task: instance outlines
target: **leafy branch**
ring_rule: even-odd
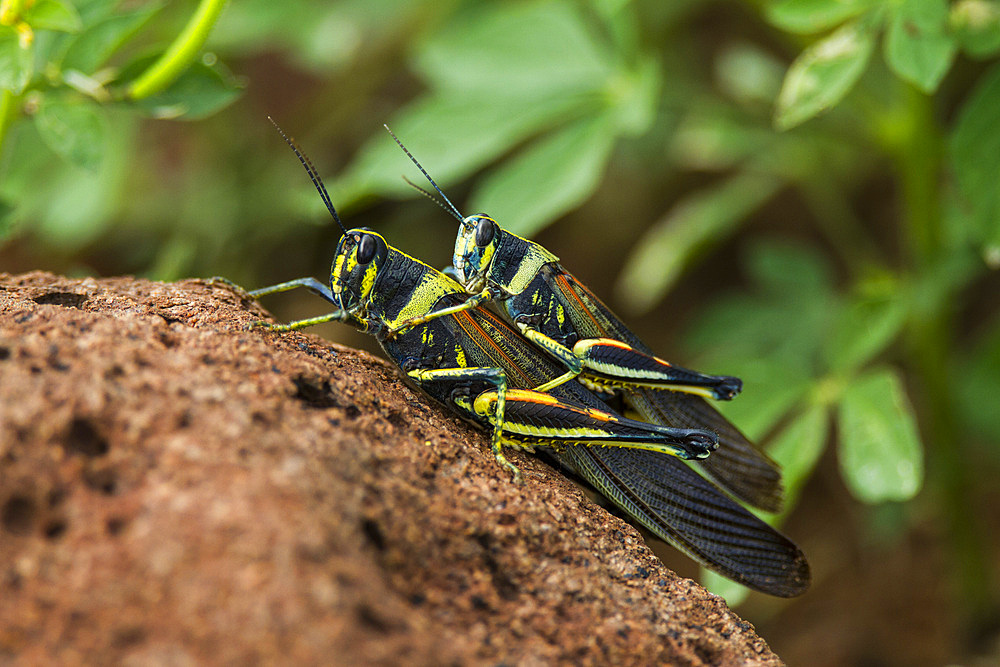
[[[199,52],[207,39],[211,30],[228,0],[202,0],[194,14],[184,29],[162,55],[149,68],[127,87],[125,97],[134,100],[144,99],[164,90],[182,74]]]
[[[159,3],[149,3],[133,9],[118,10],[115,0],[83,0],[75,5],[67,0],[4,0],[0,5],[0,158],[8,149],[6,140],[13,125],[24,115],[32,119],[41,138],[53,152],[75,165],[94,171],[99,168],[107,141],[106,109],[113,106],[156,117],[204,117],[231,102],[238,95],[239,83],[220,67],[193,63],[225,5],[224,0],[203,0],[182,32],[173,41],[166,51],[150,64],[145,56],[128,56],[128,44],[161,8]]]

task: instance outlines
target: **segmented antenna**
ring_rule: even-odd
[[[402,178],[407,184],[416,190],[450,214],[453,212],[447,207],[430,192],[411,181],[407,176],[403,175]]]
[[[307,172],[328,210],[341,229],[344,234],[348,232],[339,217],[331,201],[327,191],[314,166],[307,156],[301,151],[295,141],[287,135],[271,116],[266,117],[276,129],[295,154]]]
[[[457,209],[427,172],[387,125],[383,124],[385,128],[400,147],[431,184],[447,205],[446,206],[438,202],[443,208],[454,216],[459,222],[464,224],[464,218]],[[414,186],[419,190],[423,191],[420,187]]]

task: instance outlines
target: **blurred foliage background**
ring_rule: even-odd
[[[509,229],[541,241],[624,317],[664,357],[704,371],[740,375],[746,390],[724,411],[783,464],[791,502],[779,521],[810,555],[816,582],[806,597],[788,602],[750,595],[708,578],[791,664],[985,664],[999,655],[1000,423],[1000,2],[992,0],[675,0],[522,0],[511,2],[400,0],[181,2],[110,0],[1,0],[0,5],[0,270],[46,269],[73,275],[131,273],[164,280],[221,274],[251,287],[307,275],[326,277],[338,234],[297,161],[264,118],[270,113],[311,154],[348,226],[375,227],[401,248],[441,267],[450,261],[455,222],[403,183],[421,178],[380,125],[387,122],[465,213],[487,211]],[[319,313],[323,306],[307,295],[272,305],[284,320]],[[685,559],[666,547],[657,552],[684,575],[699,576]],[[357,346],[371,342],[332,325],[324,334]]]

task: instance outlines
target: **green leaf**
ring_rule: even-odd
[[[835,320],[824,346],[824,357],[830,369],[839,374],[849,375],[881,351],[895,339],[905,322],[907,312],[906,303],[892,293],[883,295],[861,296],[853,299],[844,307]]]
[[[17,32],[12,28],[0,25],[0,90],[8,90],[15,94],[21,93],[29,82],[33,72],[33,54],[31,48],[22,48]]]
[[[750,377],[762,378],[768,395],[785,396],[791,391],[797,392],[796,400],[809,389],[807,385],[822,371],[817,364],[821,343],[840,309],[840,298],[826,281],[827,266],[822,255],[808,248],[770,242],[756,244],[749,255],[750,273],[756,275],[753,291],[736,293],[714,300],[704,309],[689,337],[693,349],[713,351],[707,356],[713,363],[701,367],[724,369],[726,373],[744,377],[747,386],[740,400],[719,407],[741,419],[754,420],[754,413],[767,413],[771,408],[763,405],[748,406]],[[776,275],[782,272],[787,275],[779,280]],[[800,285],[795,284],[795,276],[800,276]]]
[[[457,92],[487,101],[502,97],[516,97],[526,103],[533,98],[578,94],[603,88],[612,72],[613,57],[588,28],[575,4],[559,0],[544,2],[482,4],[460,13],[443,28],[429,35],[416,54],[416,67],[437,90]]]
[[[92,243],[107,253],[110,246],[121,251],[118,261],[129,267],[143,254],[148,254],[143,246],[165,236],[148,226],[158,216],[147,214],[151,207],[168,206],[170,225],[176,224],[177,200],[169,200],[158,206],[156,196],[143,197],[138,202],[134,188],[129,190],[126,181],[136,175],[135,149],[138,118],[133,114],[93,105],[97,111],[107,115],[115,130],[107,133],[99,168],[95,171],[80,168],[63,159],[54,159],[39,135],[38,121],[20,124],[17,140],[10,145],[12,163],[18,166],[14,179],[0,178],[3,195],[17,202],[17,231],[37,240],[39,246],[63,257],[80,257],[83,249]],[[74,94],[58,96],[46,96],[58,101],[80,99]],[[123,235],[122,221],[134,230]]]
[[[842,474],[848,487],[856,498],[864,502],[902,501],[913,497],[920,489],[923,476],[923,453],[912,409],[906,397],[901,380],[895,370],[883,368],[861,376],[845,390],[839,409],[839,458]]]
[[[766,18],[774,25],[792,33],[811,34],[830,29],[866,11],[875,4],[875,0],[780,0],[769,5],[766,11]]]
[[[993,0],[962,0],[952,5],[950,22],[959,43],[966,54],[974,58],[987,58],[1000,51],[1000,2]]]
[[[780,129],[788,129],[800,124],[835,105],[849,92],[865,70],[875,43],[874,31],[867,22],[855,21],[842,27],[827,37],[813,44],[802,52],[789,68],[777,101],[775,124]]]
[[[100,166],[106,141],[107,123],[102,110],[94,103],[86,98],[72,99],[47,98],[43,102],[35,118],[35,125],[40,136],[49,148],[72,164],[94,171]]]
[[[67,256],[78,253],[89,244],[96,243],[103,236],[107,239],[115,208],[114,200],[109,195],[108,178],[105,159],[98,171],[82,170],[61,162],[51,186],[51,196],[39,209],[40,218],[26,223],[25,228],[30,223],[32,234],[48,247]]]
[[[715,67],[717,84],[722,94],[744,105],[756,106],[762,103],[769,105],[779,92],[785,68],[784,63],[761,46],[742,41],[724,48],[715,61]],[[743,124],[749,124],[747,118],[741,117]],[[731,107],[726,107],[730,115],[733,111]]]
[[[741,431],[753,440],[760,440],[772,431],[776,425],[792,408],[803,400],[813,382],[809,368],[789,361],[778,354],[739,358],[728,352],[704,355],[706,362],[699,356],[698,368],[720,369],[744,380],[744,389],[737,401],[714,404],[731,422],[739,425]],[[728,340],[740,338],[744,333],[729,331]]]
[[[614,129],[604,129],[584,147],[568,146],[577,153],[578,164],[571,169],[568,156],[550,158],[566,178],[572,170],[576,179],[569,191],[546,191],[544,200],[532,206],[515,198],[503,201],[497,210],[519,213],[515,229],[537,228],[581,200],[595,186],[582,177],[600,161],[593,158],[610,149],[608,137],[613,133],[642,133],[655,118],[660,82],[658,63],[637,55],[626,68],[611,50],[601,31],[593,29],[594,16],[583,16],[576,2],[550,0],[541,2],[469,4],[419,43],[415,54],[416,68],[430,84],[431,92],[406,108],[388,123],[442,187],[486,165],[519,144],[554,128],[573,134],[565,125],[588,118],[614,118]],[[376,134],[359,152],[353,163],[331,188],[346,208],[370,194],[414,194],[399,176],[402,171],[418,183],[425,178],[406,163],[399,150],[383,135]],[[538,143],[530,145],[523,164],[506,166],[479,187],[480,202],[491,203],[493,194],[508,187],[529,185],[534,193],[542,183],[520,184],[518,171],[546,158],[544,142],[560,140],[541,136]]]
[[[636,313],[646,312],[654,306],[672,286],[684,268],[699,251],[731,234],[746,217],[775,194],[782,185],[781,179],[766,174],[738,173],[719,184],[688,196],[673,207],[663,219],[653,225],[632,251],[616,284],[616,294],[626,308]],[[642,289],[635,289],[635,285],[642,285]]]
[[[134,107],[153,117],[160,118],[182,118],[186,120],[197,120],[212,115],[237,99],[242,92],[242,88],[232,76],[219,65],[211,66],[196,61],[181,76],[165,90],[155,95],[132,103]]]
[[[566,97],[549,98],[533,104],[527,112],[518,100],[506,100],[484,105],[476,97],[432,95],[410,104],[391,118],[387,123],[446,192],[449,185],[504,153],[517,143],[567,118],[581,113],[580,101]],[[380,128],[360,150],[349,168],[332,184],[331,193],[336,192],[339,205],[346,208],[365,196],[373,194],[417,195],[400,176],[404,173],[418,184],[427,182],[387,134]]]
[[[75,69],[90,75],[103,64],[161,8],[162,4],[158,2],[152,2],[130,11],[119,11],[88,26],[70,42],[61,61],[61,68],[66,69]]]
[[[609,104],[616,112],[616,124],[622,133],[631,136],[638,136],[647,132],[656,119],[662,84],[662,70],[657,60],[645,57],[634,70],[622,73],[611,92]]]
[[[962,201],[960,209],[966,213],[965,223],[977,230],[979,239],[986,247],[1000,245],[1000,132],[997,132],[1000,104],[1000,65],[994,65],[981,79],[960,110],[949,143],[950,163]]]
[[[756,240],[751,247],[746,259],[746,268],[750,276],[766,293],[776,296],[783,301],[798,294],[808,299],[815,299],[832,295],[833,269],[825,257],[814,248],[785,241],[784,240]]]
[[[793,419],[773,440],[768,447],[768,453],[782,468],[782,477],[786,492],[786,507],[791,507],[822,454],[829,430],[827,411],[825,407],[820,405],[810,405]]]
[[[89,27],[106,18],[116,13],[122,0],[84,0],[76,2],[76,6],[84,26]]]
[[[889,65],[900,77],[913,83],[925,92],[933,93],[950,66],[957,48],[954,38],[948,32],[948,8],[946,0],[904,0],[895,9],[890,20],[885,43],[885,58]]]
[[[37,0],[30,8],[25,18],[26,22],[34,29],[39,30],[44,29],[71,33],[79,31],[82,27],[82,22],[80,16],[73,5],[63,0]]]
[[[609,117],[584,119],[535,142],[513,160],[506,163],[485,178],[472,196],[470,209],[487,212],[513,233],[528,237],[556,218],[585,201],[597,187],[614,143],[614,125]]]
[[[680,122],[673,134],[673,138],[668,150],[671,160],[683,169],[698,171],[723,171],[732,169],[740,163],[771,148],[775,142],[775,133],[768,127],[753,122],[744,115],[733,114],[729,108],[721,110],[693,108]]]

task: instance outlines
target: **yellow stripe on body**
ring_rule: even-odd
[[[403,253],[399,253],[410,260],[427,267],[429,271],[425,273],[406,304],[396,316],[385,321],[390,329],[400,326],[404,322],[426,315],[431,312],[442,297],[449,294],[459,294],[463,296],[467,293],[457,282],[438,272],[428,265]]]
[[[507,233],[526,242],[529,248],[527,254],[522,257],[515,274],[503,288],[513,294],[519,294],[523,292],[540,271],[544,265],[558,261],[558,257],[536,243],[513,234]]]
[[[467,359],[464,351],[461,346],[455,344],[454,349],[455,353],[456,361],[458,365],[463,367],[467,367],[468,365]]]
[[[378,268],[373,261],[365,271],[362,278],[361,293],[361,298],[366,301],[368,301],[370,295],[377,277]]]
[[[335,260],[334,267],[332,270],[331,291],[335,294],[340,294],[342,290],[341,276],[343,275],[344,265],[347,258],[347,253],[337,253]]]
[[[508,406],[513,403],[531,403],[554,406],[581,416],[586,419],[612,424],[620,421],[617,417],[609,413],[591,408],[566,404],[552,395],[533,391],[512,389],[506,392],[506,401]],[[593,426],[568,426],[564,428],[541,427],[505,419],[503,429],[512,433],[537,437],[555,437],[561,439],[571,439],[574,435],[587,439],[616,436],[612,430]],[[498,397],[496,391],[487,391],[476,397],[473,405],[475,412],[487,418],[494,415]]]
[[[583,316],[592,330],[598,332],[602,335],[607,335],[606,327],[604,327],[590,307],[584,302],[572,287],[564,273],[554,275],[554,279],[564,297],[575,302],[571,311]],[[587,332],[578,328],[577,334],[584,336]]]

